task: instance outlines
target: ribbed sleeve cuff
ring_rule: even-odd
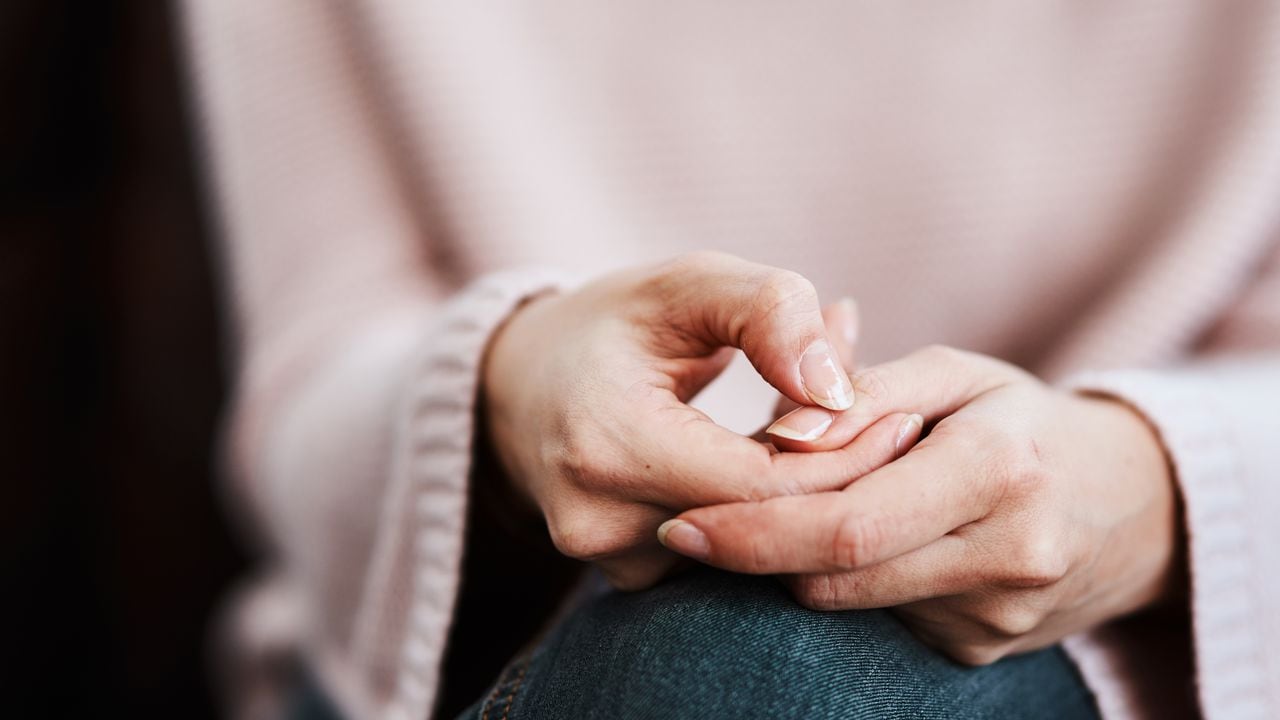
[[[1248,423],[1249,412],[1242,412],[1239,388],[1231,387],[1242,380],[1199,369],[1180,371],[1117,371],[1086,373],[1069,378],[1062,384],[1068,389],[1111,396],[1124,401],[1144,415],[1158,433],[1171,460],[1184,503],[1191,583],[1191,627],[1181,631],[1193,635],[1200,708],[1206,718],[1266,717],[1267,698],[1263,640],[1257,624],[1269,608],[1260,607],[1250,587],[1253,574],[1259,572],[1248,530],[1249,493],[1247,459],[1259,456],[1242,445],[1241,423]],[[1125,648],[1130,658],[1107,657],[1106,646],[1117,646],[1110,628],[1101,628],[1092,639],[1072,638],[1066,643],[1096,694],[1105,718],[1147,716],[1153,698],[1139,696],[1136,673],[1158,672],[1160,661],[1155,648]],[[1192,678],[1160,677],[1154,685],[1176,698]]]
[[[357,625],[356,657],[368,686],[368,696],[356,701],[383,717],[420,720],[429,716],[436,694],[441,662],[458,586],[464,540],[467,491],[475,429],[475,409],[482,359],[491,335],[520,303],[536,294],[567,286],[568,278],[546,269],[525,269],[492,274],[475,281],[446,305],[424,331],[420,357],[405,389],[393,452],[392,474],[368,588]]]

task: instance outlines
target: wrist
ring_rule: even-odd
[[[477,432],[473,449],[471,483],[473,500],[479,512],[507,531],[510,536],[523,539],[546,539],[545,524],[537,504],[521,483],[516,482],[506,467],[493,443],[487,411],[482,401],[477,410]]]
[[[1130,560],[1123,573],[1136,580],[1124,604],[1125,613],[1178,604],[1186,595],[1187,581],[1184,525],[1181,500],[1171,459],[1155,427],[1143,413],[1122,398],[1091,393],[1082,393],[1077,396],[1092,404],[1110,418],[1102,425],[1110,435],[1116,452],[1107,454],[1113,461],[1114,472],[1108,474],[1133,494],[1135,511],[1116,545],[1127,549],[1118,550]]]
[[[531,329],[549,298],[556,297],[556,292],[548,291],[530,297],[521,302],[492,333],[482,359],[477,407],[477,447],[493,458],[489,497],[528,512],[534,509],[532,494],[523,479],[521,441],[531,425],[524,398],[531,384],[530,377],[536,374],[536,365],[531,356],[537,355],[536,330]]]

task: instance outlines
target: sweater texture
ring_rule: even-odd
[[[227,433],[233,504],[271,564],[240,598],[227,624],[250,716],[275,653],[300,653],[349,717],[424,718],[430,716],[459,583],[480,359],[491,333],[528,295],[694,249],[717,249],[805,274],[827,302],[850,294],[863,310],[863,361],[887,360],[928,343],[947,343],[1010,360],[1061,386],[1112,394],[1141,411],[1157,429],[1173,463],[1185,510],[1191,583],[1188,613],[1122,619],[1065,641],[1107,717],[1280,718],[1280,355],[1280,3],[1147,0],[1123,3],[905,2],[708,3],[588,2],[498,3],[187,0],[186,40],[223,235],[224,286],[235,320],[237,387]],[[766,420],[773,397],[740,363],[697,400],[716,420],[747,433]]]

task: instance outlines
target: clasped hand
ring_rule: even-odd
[[[891,607],[922,640],[962,662],[979,664],[1055,642],[1066,635],[1149,606],[1169,595],[1176,582],[1176,496],[1159,440],[1138,413],[1114,400],[1061,392],[1001,360],[938,346],[848,375],[852,355],[845,307],[833,306],[823,315],[813,285],[799,275],[714,253],[697,253],[651,268],[613,275],[573,293],[539,298],[516,313],[491,344],[483,377],[490,436],[516,492],[537,505],[560,552],[596,563],[617,588],[638,590],[663,578],[683,555],[730,571],[782,575],[801,604],[820,610]],[[737,347],[795,409],[772,424],[765,443],[723,429],[686,402],[722,371]]]

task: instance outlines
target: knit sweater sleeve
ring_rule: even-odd
[[[547,271],[515,269],[462,282],[446,261],[404,181],[393,132],[383,123],[369,77],[351,46],[351,22],[341,4],[291,0],[265,3],[248,0],[191,1],[184,6],[189,55],[222,231],[222,257],[227,295],[234,311],[236,386],[226,434],[233,497],[276,577],[293,632],[287,642],[302,649],[308,664],[348,717],[425,717],[429,714],[458,582],[477,385],[484,348],[493,331],[522,299],[559,284]],[[242,621],[252,635],[271,634],[283,615]],[[252,651],[236,662],[252,664]]]
[[[1280,251],[1276,249],[1256,279],[1210,334],[1201,352],[1179,367],[1157,370],[1119,370],[1083,373],[1067,380],[1069,387],[1116,396],[1141,412],[1157,430],[1169,455],[1183,502],[1190,580],[1190,614],[1182,643],[1193,647],[1195,677],[1160,672],[1169,659],[1168,635],[1153,631],[1152,624],[1120,623],[1068,641],[1108,717],[1160,716],[1155,708],[1181,703],[1198,706],[1206,719],[1280,717],[1280,571],[1280,449],[1276,436],[1280,423]]]

